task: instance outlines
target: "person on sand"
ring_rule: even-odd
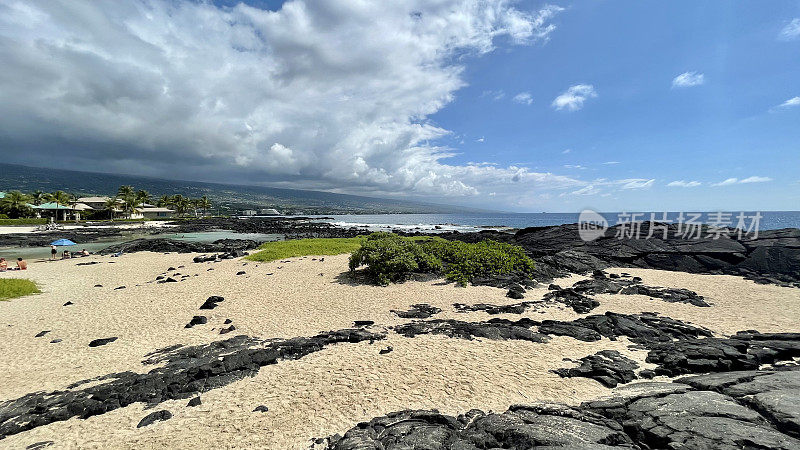
[[[17,270],[27,270],[27,263],[23,258],[19,257],[17,259]]]
[[[51,246],[51,260],[55,260],[57,255],[57,250],[56,246],[52,245]]]
[[[89,253],[86,249],[83,249],[80,254],[83,256],[88,256],[90,255],[90,251]]]
[[[67,259],[71,258],[70,252],[68,250],[64,250],[62,254],[62,259]]]
[[[0,258],[0,272],[3,272],[9,269],[8,268],[7,262],[5,258]]]

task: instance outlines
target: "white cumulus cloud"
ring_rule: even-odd
[[[582,109],[585,101],[589,98],[597,97],[594,87],[591,85],[583,84],[579,84],[570,87],[563,93],[553,100],[552,105],[556,110],[561,110],[576,111]]]
[[[779,38],[786,40],[791,40],[800,37],[800,18],[795,18],[784,27],[783,27],[779,34]]]
[[[671,182],[667,184],[667,186],[672,187],[693,187],[700,186],[702,183],[698,181],[691,181],[677,180]]]
[[[800,96],[795,96],[785,101],[779,105],[778,104],[778,108],[788,108],[798,106],[800,106]]]
[[[704,74],[695,72],[685,72],[675,77],[672,81],[672,86],[673,88],[677,87],[681,88],[686,87],[691,87],[701,85],[705,82]]]
[[[513,97],[513,101],[517,103],[528,105],[532,104],[533,100],[531,94],[528,92],[520,92],[520,93],[516,95]]]
[[[464,54],[479,56],[493,51],[500,41],[516,45],[547,40],[556,27],[550,21],[562,9],[552,5],[529,11],[509,0],[411,0],[405,1],[289,0],[276,10],[264,10],[240,3],[232,7],[218,7],[207,1],[139,0],[135,1],[5,0],[0,5],[0,147],[14,149],[14,162],[135,173],[164,177],[225,181],[385,195],[453,196],[495,192],[498,197],[518,195],[521,190],[583,187],[586,183],[573,178],[516,167],[447,163],[457,150],[436,143],[451,132],[434,124],[427,118],[449,104],[464,85]]]

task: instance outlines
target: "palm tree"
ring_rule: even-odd
[[[10,218],[18,218],[30,212],[30,207],[27,202],[31,199],[26,195],[19,191],[12,191],[7,193],[4,198],[0,199],[0,207]]]
[[[52,193],[48,194],[48,200],[56,204],[56,220],[59,220],[58,217],[59,206],[65,206],[69,204],[71,200],[71,196],[65,192],[60,190]],[[64,216],[64,220],[66,220],[66,210]]]
[[[191,207],[191,200],[179,194],[172,196],[172,201],[171,203],[174,207],[178,215],[182,215],[186,214]]]
[[[145,190],[138,190],[135,194],[135,196],[137,200],[140,204],[149,203],[150,203],[151,199],[151,195]]]
[[[210,201],[206,195],[201,196],[197,201],[197,206],[203,210],[203,215],[205,216],[207,212],[207,210],[211,208],[212,205]]]
[[[117,198],[118,197],[123,198],[127,196],[134,195],[135,192],[133,186],[129,185],[123,185],[118,188]]]
[[[156,204],[157,206],[162,207],[168,207],[171,203],[171,197],[167,195],[162,195],[158,200]]]
[[[105,210],[109,211],[109,216],[112,221],[114,218],[114,214],[118,206],[119,205],[118,200],[116,197],[112,197],[105,201],[104,208]]]
[[[47,197],[47,194],[40,190],[35,190],[30,196],[33,205],[38,206],[45,202]]]

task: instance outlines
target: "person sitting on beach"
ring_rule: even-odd
[[[67,259],[71,258],[70,252],[68,250],[64,250],[62,254],[62,259]]]
[[[57,250],[56,246],[52,245],[51,246],[51,260],[56,260]]]
[[[0,258],[0,272],[3,272],[7,270],[8,268],[7,262],[5,258]]]
[[[17,270],[27,270],[27,263],[23,258],[19,257],[17,259]]]
[[[90,255],[90,251],[89,253],[86,249],[84,249],[79,253],[83,256],[88,256]]]

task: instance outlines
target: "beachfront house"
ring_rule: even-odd
[[[129,218],[134,219],[140,219],[144,218],[149,219],[162,219],[174,217],[176,211],[171,209],[144,203],[140,206],[135,213],[131,214]],[[78,202],[85,204],[96,210],[101,211],[106,210],[106,204],[110,199],[111,197],[97,196],[95,197],[83,197],[78,199]],[[121,200],[117,200],[120,206],[115,209],[115,213],[122,213],[122,204],[125,203]]]

